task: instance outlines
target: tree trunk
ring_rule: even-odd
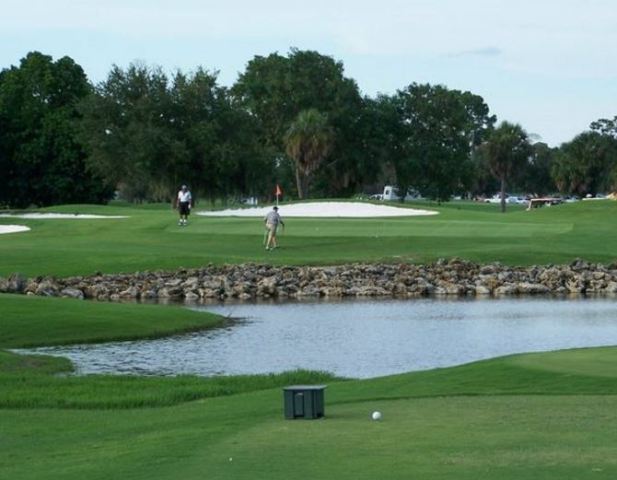
[[[295,170],[296,176],[296,180],[297,186],[298,196],[299,200],[304,198],[304,191],[303,186],[302,175],[298,167],[297,166]]]
[[[304,199],[307,199],[309,196],[309,194],[310,174],[304,174],[302,178],[302,186]]]
[[[505,193],[506,181],[505,176],[501,176],[501,189],[500,193],[501,197],[501,212],[505,214],[506,208],[506,202]]]

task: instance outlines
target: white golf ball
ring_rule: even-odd
[[[382,417],[382,413],[378,411],[374,411],[372,414],[372,419],[376,421],[381,420]]]

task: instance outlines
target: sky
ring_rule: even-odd
[[[135,61],[163,67],[167,71],[194,71],[198,66],[218,71],[221,85],[232,85],[254,55],[287,54],[292,47],[317,51],[344,63],[346,76],[355,79],[363,95],[392,94],[414,82],[436,84],[481,95],[497,119],[521,124],[532,137],[557,147],[587,129],[593,120],[617,116],[617,2],[611,0],[343,0],[281,1],[139,0],[0,0],[0,69],[16,65],[28,52],[36,50],[58,59],[66,55],[77,61],[94,84],[104,80],[114,64],[124,68]]]

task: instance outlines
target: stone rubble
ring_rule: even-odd
[[[400,264],[355,264],[335,266],[275,266],[255,264],[227,265],[178,270],[170,272],[158,271],[129,274],[103,274],[99,272],[91,276],[77,276],[64,278],[46,277],[27,278],[17,273],[5,278],[0,277],[0,292],[47,296],[118,301],[129,300],[170,300],[190,302],[232,299],[249,300],[277,298],[282,299],[362,297],[382,297],[411,298],[427,296],[493,296],[518,295],[617,294],[617,263],[606,265],[577,260],[568,265],[553,265],[521,267],[506,266],[496,262],[482,265],[455,258],[447,260],[441,259],[428,265]]]

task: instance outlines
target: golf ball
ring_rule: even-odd
[[[382,413],[378,411],[374,411],[372,414],[372,419],[376,421],[381,420],[382,417]]]

